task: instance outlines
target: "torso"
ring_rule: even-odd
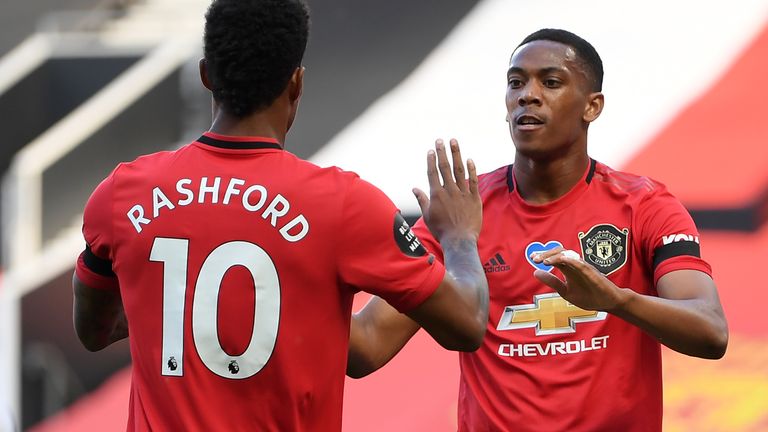
[[[572,190],[556,201],[540,206],[529,205],[515,192],[510,166],[481,176],[479,185],[483,201],[484,221],[478,245],[489,283],[490,301],[488,330],[482,347],[474,353],[460,353],[461,376],[459,400],[459,431],[657,431],[661,429],[662,399],[660,345],[636,327],[604,312],[586,311],[571,305],[532,275],[536,267],[529,258],[530,253],[559,246],[576,251],[618,286],[630,288],[642,294],[655,295],[652,238],[656,223],[648,225],[648,212],[641,211],[646,199],[662,186],[646,178],[624,174],[592,161],[590,169]],[[429,247],[437,247],[419,222],[416,231]]]

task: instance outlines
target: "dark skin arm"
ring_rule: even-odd
[[[714,282],[707,274],[694,270],[679,270],[670,272],[659,279],[657,286],[658,297],[640,294],[628,288],[619,288],[593,267],[579,258],[566,256],[560,253],[562,249],[558,248],[533,257],[534,261],[556,266],[565,275],[565,282],[549,272],[535,270],[534,276],[558,292],[565,299],[582,309],[607,311],[640,328],[671,349],[690,356],[712,359],[721,358],[725,353],[728,342],[728,327]]]
[[[414,191],[426,223],[443,248],[446,273],[442,281],[434,293],[420,305],[408,312],[408,316],[426,330],[440,345],[449,350],[474,351],[480,346],[485,333],[488,316],[488,286],[477,249],[477,241],[482,225],[482,204],[478,189],[478,181],[475,166],[471,160],[467,162],[468,180],[466,174],[457,140],[450,141],[453,164],[450,163],[442,140],[436,140],[435,151],[429,151],[427,158],[427,173],[430,189],[429,196],[418,188]]]
[[[578,259],[561,257],[559,248],[533,259],[539,263],[549,257],[547,264],[557,266],[567,278],[565,282],[550,273],[538,270],[534,272],[535,277],[555,290],[566,300],[584,309],[607,311],[642,329],[668,347],[683,354],[710,359],[718,359],[724,355],[728,342],[728,327],[714,282],[707,274],[694,270],[680,270],[671,272],[661,277],[657,284],[658,297],[639,294],[632,290],[618,287],[593,267]],[[373,372],[383,366],[397,354],[418,329],[418,325],[380,299],[374,298],[359,312],[352,317],[352,334],[347,372],[350,377],[359,378]]]
[[[469,178],[466,182],[458,143],[452,139],[453,174],[441,140],[436,143],[436,151],[428,154],[428,177],[430,184],[430,198],[423,191],[415,190],[426,223],[443,250],[446,272],[443,280],[435,292],[425,301],[406,315],[401,314],[383,300],[375,297],[358,313],[352,316],[347,374],[357,378],[367,375],[385,364],[399,351],[421,326],[444,348],[457,351],[473,351],[480,347],[486,330],[488,315],[488,300],[487,283],[477,250],[477,239],[482,223],[482,211],[474,163],[468,161]],[[443,179],[443,185],[438,179],[438,170]]]
[[[389,362],[421,327],[417,322],[421,322],[425,329],[432,325],[432,331],[427,330],[434,339],[446,349],[457,351],[475,351],[481,345],[487,323],[487,298],[480,311],[476,310],[473,301],[464,299],[458,291],[450,274],[446,273],[443,281],[435,293],[420,306],[407,314],[401,314],[380,297],[372,297],[363,309],[352,316],[350,335],[347,375],[354,378],[360,378],[373,372]],[[466,332],[466,336],[459,337],[455,336]],[[484,273],[476,276],[484,279]]]
[[[81,281],[75,274],[73,278],[74,302],[73,319],[76,332],[83,346],[90,351],[98,351],[117,341],[128,337],[128,327],[119,290],[108,290],[92,288]]]
[[[419,329],[419,325],[404,314],[400,313],[380,297],[372,297],[362,310],[352,316],[349,346],[349,354],[347,368],[347,375],[353,378],[361,378],[375,371],[390,361],[404,346]]]

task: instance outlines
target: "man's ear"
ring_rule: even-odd
[[[209,80],[208,75],[208,71],[207,62],[204,57],[199,60],[199,68],[200,78],[203,85],[206,88],[210,91],[212,91],[212,86]]]
[[[593,92],[588,97],[588,103],[585,108],[583,119],[586,123],[590,123],[598,118],[602,111],[604,106],[604,95],[600,92]]]
[[[296,116],[300,99],[303,91],[303,79],[305,68],[301,66],[295,69],[290,79],[286,90],[289,99],[290,109],[286,130],[290,130]]]
[[[303,92],[303,79],[304,75],[305,67],[301,66],[295,69],[293,73],[289,82],[290,87],[289,92],[289,97],[292,104],[297,104]]]

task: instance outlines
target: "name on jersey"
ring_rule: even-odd
[[[590,340],[582,340],[550,342],[546,344],[540,344],[536,343],[528,344],[500,344],[497,352],[499,356],[506,357],[526,357],[549,356],[573,354],[607,348],[608,335],[591,338]]]
[[[290,202],[279,193],[272,197],[264,186],[256,184],[246,186],[243,179],[233,178],[223,181],[221,177],[208,178],[203,176],[197,183],[188,178],[183,178],[176,181],[175,191],[168,193],[159,187],[152,188],[152,205],[151,214],[140,204],[136,204],[127,212],[127,216],[137,233],[141,233],[144,225],[150,224],[153,220],[178,207],[182,207],[194,204],[211,204],[234,205],[242,207],[246,211],[256,214],[276,228],[284,239],[290,242],[297,242],[304,238],[309,232],[309,223],[303,214],[299,214],[291,218],[286,217],[291,208]]]

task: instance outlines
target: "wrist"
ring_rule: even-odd
[[[613,306],[605,311],[613,314],[620,315],[627,310],[630,304],[636,296],[638,294],[636,292],[628,288],[617,288],[616,295],[614,301]]]
[[[456,233],[444,234],[440,236],[439,241],[440,245],[443,250],[465,245],[469,244],[476,245],[478,240],[478,234],[474,233],[464,232],[466,233]]]

